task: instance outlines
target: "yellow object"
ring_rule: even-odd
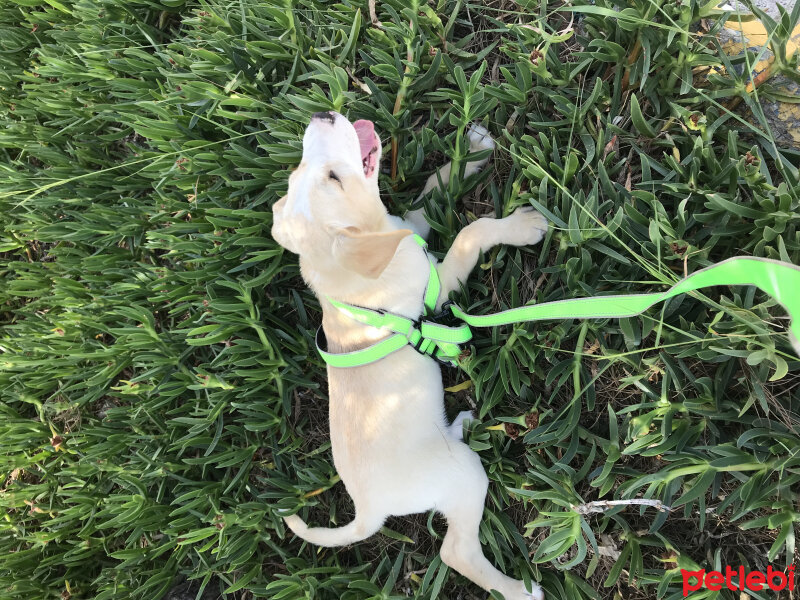
[[[734,19],[726,22],[725,26],[729,35],[722,35],[722,47],[727,54],[733,56],[743,53],[746,48],[757,50],[766,47],[766,50],[759,50],[762,59],[751,66],[751,78],[747,85],[747,91],[750,92],[772,77],[774,65],[774,57],[770,49],[770,36],[761,22],[757,20],[741,21]],[[771,116],[770,121],[775,133],[782,132],[782,141],[792,143],[800,148],[800,104],[787,102],[766,103],[774,107],[766,113]],[[787,59],[800,50],[800,24],[794,30],[786,46]],[[784,92],[788,95],[798,95],[800,91],[795,87],[785,87]]]
[[[445,387],[445,391],[454,393],[468,389],[472,387],[472,381],[468,379],[468,380],[453,386],[446,388]]]

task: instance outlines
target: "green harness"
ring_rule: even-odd
[[[444,364],[456,366],[461,352],[460,346],[473,338],[470,326],[489,327],[516,323],[558,319],[619,318],[637,315],[657,303],[687,292],[714,285],[753,285],[770,295],[785,308],[791,320],[789,328],[795,350],[800,353],[800,268],[788,263],[768,259],[748,257],[735,257],[695,272],[664,292],[611,296],[602,296],[563,300],[525,306],[487,315],[473,315],[466,313],[451,301],[445,302],[440,313],[434,314],[441,287],[434,259],[427,252],[430,272],[424,296],[424,315],[416,320],[379,309],[366,308],[328,299],[333,306],[351,318],[366,325],[392,332],[390,336],[364,349],[346,353],[330,353],[324,350],[325,342],[321,326],[317,332],[316,343],[319,353],[328,365],[341,368],[362,366],[375,362],[408,345],[420,353],[431,357]],[[461,324],[453,327],[440,324],[435,321],[451,313]],[[413,239],[425,250],[428,244],[417,234]]]

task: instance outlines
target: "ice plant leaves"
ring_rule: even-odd
[[[353,517],[330,457],[323,364],[312,349],[319,308],[299,276],[297,261],[270,238],[271,212],[301,154],[301,133],[311,113],[334,109],[376,123],[386,158],[379,186],[394,213],[407,208],[433,169],[449,157],[457,166],[444,191],[426,198],[434,252],[443,253],[467,221],[531,204],[551,219],[552,231],[535,249],[501,248],[485,256],[457,299],[467,311],[484,314],[534,301],[653,291],[707,265],[740,254],[800,262],[800,189],[795,152],[775,141],[762,121],[751,122],[726,108],[736,97],[757,108],[743,65],[756,55],[728,58],[715,41],[715,7],[707,3],[579,2],[569,5],[517,3],[511,11],[475,1],[321,3],[313,0],[244,2],[26,0],[0,5],[0,425],[0,595],[17,598],[159,599],[184,576],[199,590],[235,598],[437,598],[475,593],[438,558],[439,517],[392,519],[383,535],[334,553],[300,544],[285,530],[279,511],[299,512],[316,524],[343,524]],[[491,481],[482,538],[494,561],[515,577],[541,580],[550,598],[610,598],[623,584],[650,598],[680,595],[680,568],[711,567],[710,561],[786,564],[795,552],[797,465],[798,362],[781,331],[785,321],[780,307],[753,289],[721,287],[679,298],[623,321],[561,322],[480,330],[462,357],[468,374],[445,375],[447,414],[473,409],[478,417],[463,433],[484,462]],[[488,126],[498,144],[490,168],[466,181],[457,174],[468,158],[467,127],[476,120]],[[796,9],[768,27],[779,51],[800,14]],[[610,504],[602,514],[583,511],[592,502],[646,500],[673,507],[668,514],[646,505]],[[763,85],[758,98],[777,94]]]

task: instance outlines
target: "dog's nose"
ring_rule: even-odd
[[[330,124],[334,124],[335,120],[335,116],[332,112],[328,111],[329,112],[317,112],[312,115],[312,119],[316,119],[327,120]]]

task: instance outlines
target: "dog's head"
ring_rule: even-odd
[[[302,162],[290,176],[287,194],[273,205],[273,238],[286,249],[297,254],[316,269],[329,269],[336,266],[369,278],[377,278],[391,260],[401,239],[410,234],[409,230],[390,230],[387,226],[387,213],[379,197],[377,184],[381,145],[372,121],[360,120],[352,123],[336,112],[314,113],[304,135]]]

